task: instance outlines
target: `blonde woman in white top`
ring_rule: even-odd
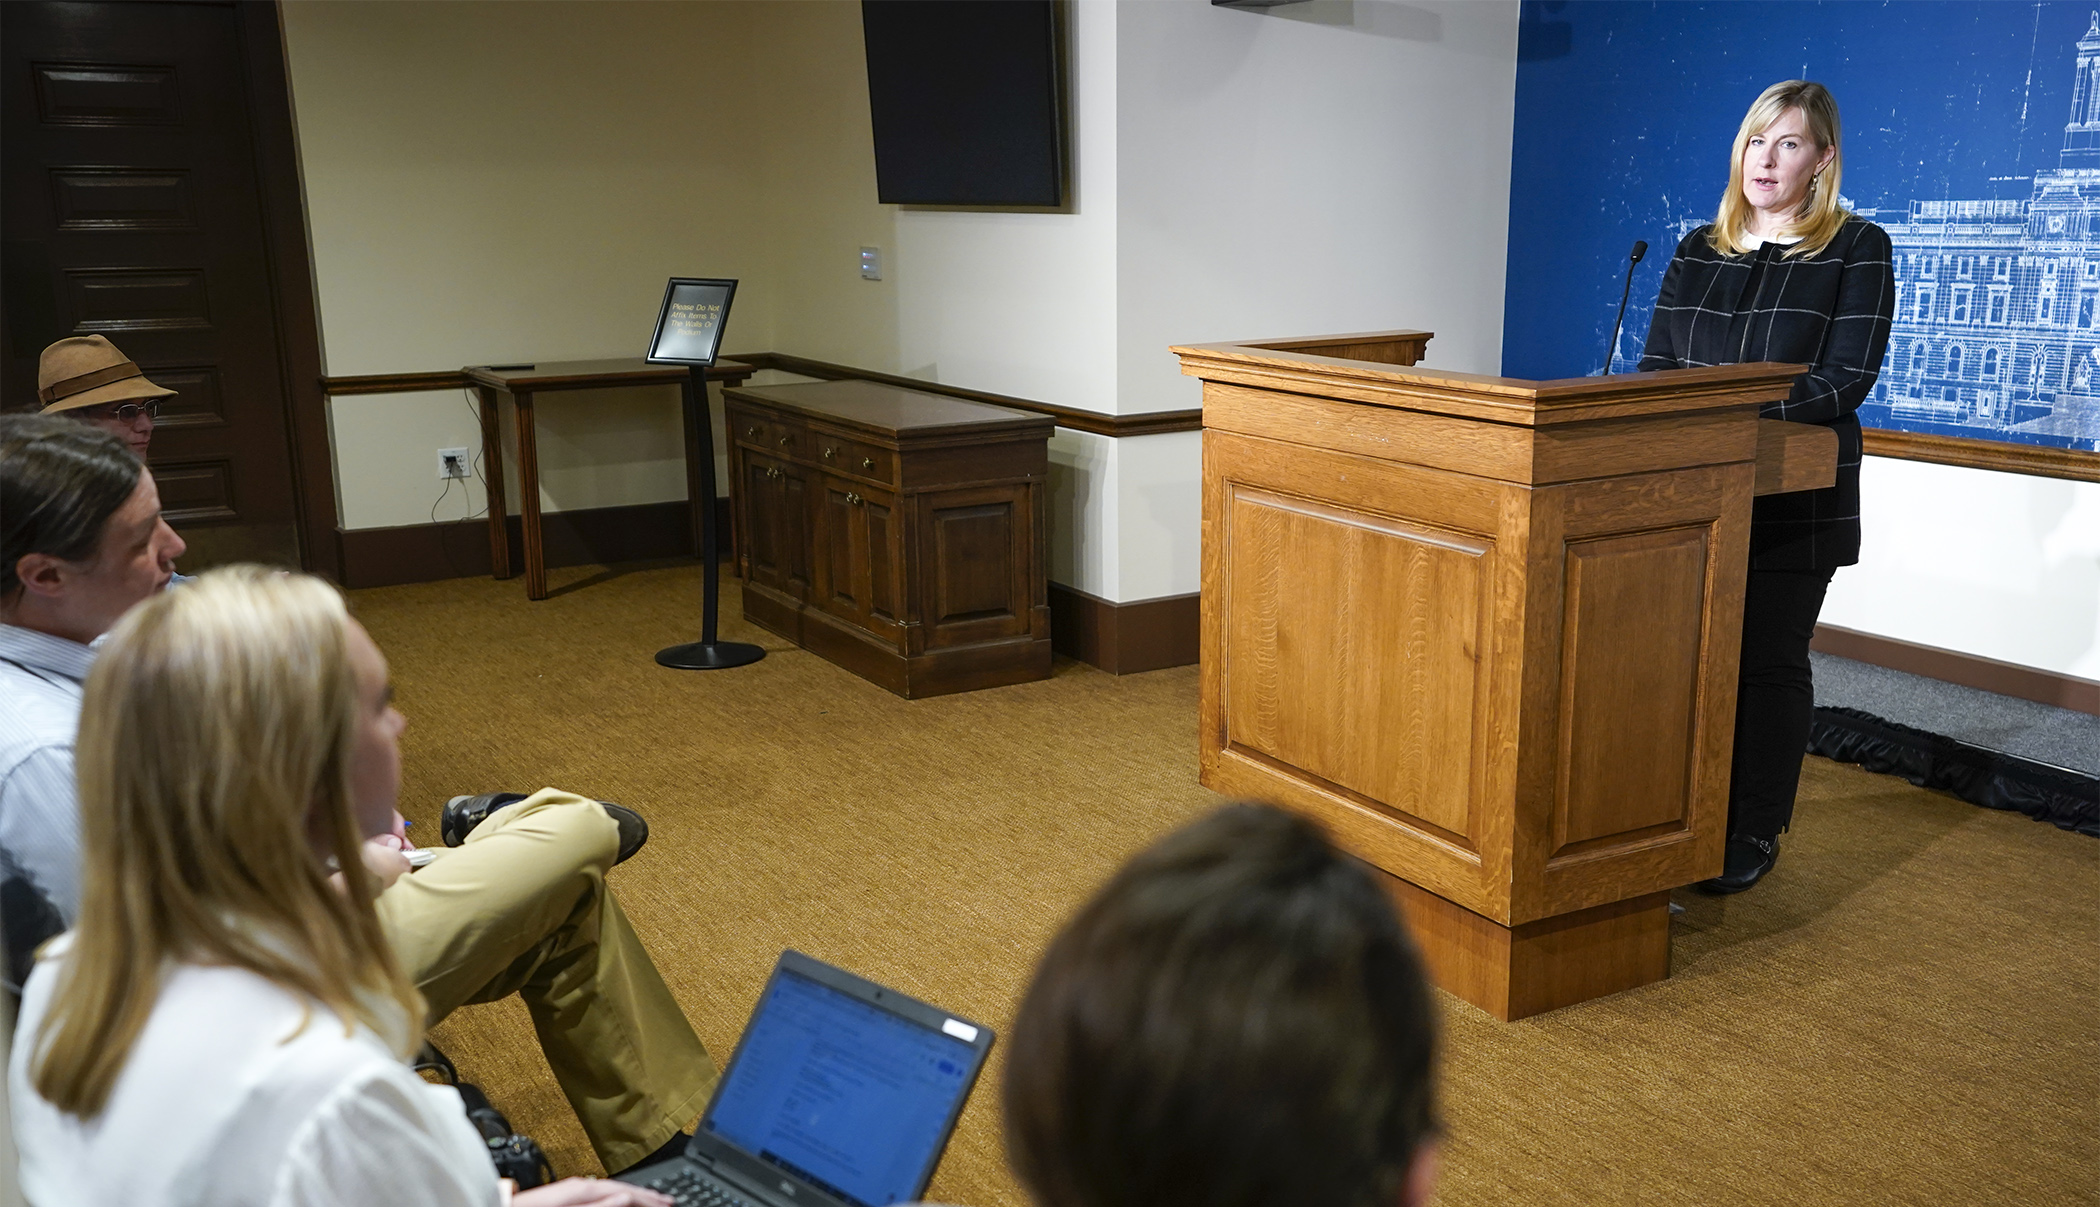
[[[169,1205],[225,1207],[405,1203],[493,1207],[505,1198],[486,1151],[453,1090],[424,1083],[405,1063],[420,1043],[425,1005],[388,948],[372,909],[380,884],[359,862],[364,840],[390,826],[398,787],[400,715],[391,708],[385,660],[330,587],[315,579],[242,567],[212,572],[187,589],[151,598],[117,626],[87,681],[77,752],[85,866],[78,926],[46,949],[25,989],[8,1076],[23,1190],[31,1203],[54,1207]],[[668,1207],[668,1198],[619,1182],[573,1179],[517,1194],[518,1207]]]

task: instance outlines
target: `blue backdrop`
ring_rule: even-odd
[[[2087,291],[2099,289],[2100,177],[2060,172],[2081,40],[2096,23],[2089,3],[1637,3],[1528,0],[1520,17],[1503,373],[1522,378],[1572,377],[1602,370],[1629,244],[1645,238],[1651,252],[1636,271],[1616,372],[1637,360],[1662,272],[1683,232],[1711,218],[1727,181],[1731,141],[1744,110],[1767,84],[1795,77],[1825,82],[1839,101],[1846,129],[1842,195],[1861,213],[1890,228],[1897,250],[1900,312],[1882,383],[1861,416],[1868,425],[2100,449],[2100,337]],[[2071,225],[2043,214],[2044,185]]]

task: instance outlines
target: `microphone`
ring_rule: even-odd
[[[1616,351],[1618,337],[1630,291],[1631,276],[1635,266],[1643,259],[1648,249],[1648,243],[1643,240],[1635,240],[1629,254],[1629,260],[1622,296],[1602,372],[1605,376],[1610,373],[1611,360]]]

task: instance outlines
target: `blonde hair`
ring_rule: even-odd
[[[340,595],[318,579],[246,566],[220,569],[136,607],[113,631],[87,679],[76,753],[84,864],[80,917],[37,1039],[32,1079],[39,1096],[84,1120],[100,1114],[152,1010],[170,962],[242,967],[376,1031],[406,1057],[421,1041],[424,1000],[400,970],[375,916],[373,883],[363,872],[349,779],[361,708],[348,655],[348,616]],[[339,889],[309,835],[319,835],[345,874]]]
[[[1751,207],[1743,191],[1743,159],[1749,139],[1770,129],[1788,109],[1800,109],[1819,151],[1832,150],[1831,160],[1811,184],[1809,196],[1783,229],[1801,240],[1783,254],[1787,257],[1820,254],[1852,215],[1840,206],[1839,193],[1842,168],[1841,128],[1837,104],[1823,84],[1791,79],[1768,87],[1751,105],[1734,140],[1729,183],[1708,238],[1713,249],[1731,256],[1751,250],[1745,241]]]

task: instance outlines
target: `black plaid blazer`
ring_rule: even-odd
[[[1789,397],[1762,406],[1763,417],[1831,426],[1840,438],[1837,480],[1831,488],[1758,497],[1753,512],[1751,566],[1759,570],[1820,571],[1857,563],[1860,542],[1859,501],[1861,430],[1855,412],[1876,381],[1889,337],[1895,295],[1890,238],[1880,226],[1854,216],[1819,254],[1786,259],[1787,246],[1770,243],[1744,255],[1726,256],[1712,248],[1704,225],[1683,238],[1664,276],[1639,370],[1652,371],[1761,361],[1805,363],[1812,368],[1794,381]]]

